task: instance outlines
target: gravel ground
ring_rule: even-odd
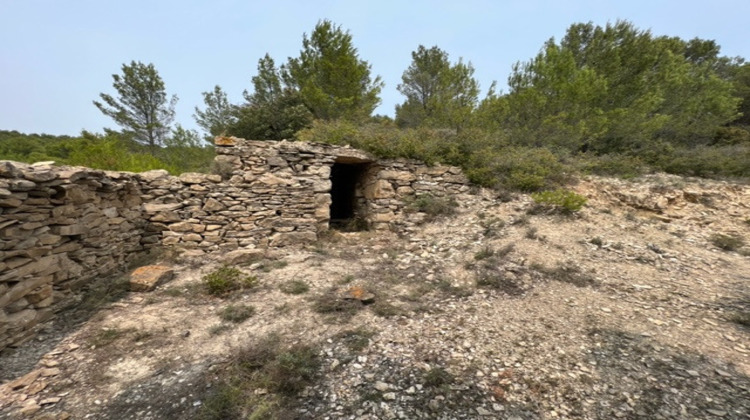
[[[459,197],[459,213],[412,228],[402,234],[340,233],[314,245],[275,251],[264,260],[238,267],[260,278],[259,288],[220,299],[201,293],[199,279],[219,265],[218,257],[193,255],[173,260],[179,276],[150,294],[131,293],[91,311],[69,310],[47,325],[38,339],[0,354],[0,418],[76,419],[81,418],[132,419],[195,418],[222,381],[237,352],[271,334],[280,334],[286,343],[314,345],[322,365],[314,381],[289,401],[285,415],[290,418],[336,419],[613,419],[750,418],[750,259],[747,246],[729,252],[715,246],[715,234],[750,239],[750,186],[660,175],[633,181],[590,178],[573,188],[590,199],[581,214],[568,216],[533,211],[533,201],[524,194],[504,203],[488,191]],[[252,305],[255,313],[242,323],[222,322],[220,314],[227,305]],[[366,304],[348,300],[344,311],[321,314],[324,305],[339,301],[354,290],[364,290]],[[279,290],[291,281],[304,282],[310,290],[296,295]],[[266,389],[248,390],[262,396]]]

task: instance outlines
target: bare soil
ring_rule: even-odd
[[[750,242],[750,185],[691,179],[659,175],[628,181],[588,177],[571,188],[589,199],[578,215],[564,215],[537,210],[530,196],[520,195],[505,203],[486,190],[458,197],[459,212],[399,233],[335,233],[315,244],[269,251],[265,259],[236,266],[259,279],[260,286],[224,297],[207,295],[200,280],[222,264],[222,256],[184,256],[168,260],[179,275],[150,293],[122,293],[123,276],[102,280],[107,287],[93,287],[77,306],[60,313],[37,338],[0,354],[0,418],[192,419],[203,415],[239,351],[274,333],[288,344],[313,344],[323,365],[314,382],[289,400],[284,412],[288,418],[335,419],[423,418],[428,419],[613,419],[750,418],[750,246],[721,249],[716,234]],[[228,305],[254,307],[254,314],[240,323],[221,319]],[[291,294],[293,281],[310,289]],[[267,389],[244,390],[262,396]],[[352,297],[367,297],[365,305]]]

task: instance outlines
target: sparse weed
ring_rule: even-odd
[[[483,219],[479,221],[480,226],[484,228],[484,231],[481,233],[486,237],[494,237],[498,235],[500,230],[505,227],[505,222],[502,220],[495,217],[492,217],[487,219]]]
[[[273,261],[267,261],[267,260],[260,263],[257,267],[257,269],[263,271],[261,272],[267,273],[272,271],[276,269],[280,269],[286,267],[289,263],[283,260]]]
[[[208,294],[216,296],[225,296],[234,291],[253,288],[258,285],[258,281],[257,277],[245,274],[237,268],[231,267],[225,265],[206,275],[201,279],[205,290]]]
[[[358,311],[362,309],[364,305],[359,300],[353,299],[345,299],[334,289],[332,289],[315,297],[313,301],[313,311],[331,316],[330,320],[334,321],[345,322],[352,318]]]
[[[530,239],[534,240],[539,239],[538,230],[538,228],[534,227],[530,227],[526,230],[525,235],[526,239]]]
[[[597,236],[589,240],[590,241],[588,242],[601,248],[604,244],[604,242],[602,238]]]
[[[466,287],[458,286],[454,285],[451,281],[447,279],[441,278],[437,283],[436,288],[446,295],[454,296],[459,298],[471,296],[474,292],[472,290]]]
[[[231,329],[231,327],[229,324],[225,324],[221,323],[223,324],[218,324],[214,325],[209,328],[209,335],[213,336],[222,334],[223,333]]]
[[[90,344],[97,347],[103,347],[110,344],[133,330],[127,329],[109,328],[105,328],[98,331],[94,336],[90,338]]]
[[[352,283],[355,279],[355,276],[353,275],[347,275],[343,277],[338,283],[344,285]]]
[[[172,297],[178,297],[183,295],[185,291],[184,290],[177,287],[169,287],[165,289],[164,288],[163,293],[166,295]]]
[[[437,367],[431,369],[424,374],[423,380],[425,386],[432,388],[441,388],[449,385],[454,382],[454,377],[449,372],[442,368]]]
[[[206,399],[199,412],[197,418],[215,420],[229,418],[245,418],[257,420],[271,418],[292,418],[287,410],[294,402],[294,397],[314,381],[318,374],[321,365],[317,348],[312,346],[298,345],[285,347],[277,335],[269,335],[253,345],[238,350],[230,364],[225,378]],[[268,394],[258,394],[251,391],[264,388]]]
[[[286,294],[290,294],[294,295],[303,294],[309,291],[310,287],[307,283],[302,280],[297,279],[293,279],[282,283],[279,287],[280,291]]]
[[[515,245],[512,243],[510,243],[495,251],[495,257],[502,258],[510,254],[515,249]]]
[[[498,290],[503,292],[511,296],[519,296],[524,293],[524,289],[517,279],[508,275],[503,271],[495,268],[487,266],[480,270],[475,280],[477,287]]]
[[[375,334],[375,332],[370,330],[359,327],[358,329],[344,331],[337,334],[333,337],[334,340],[343,342],[348,347],[350,351],[357,352],[364,350],[369,344],[370,340]]]
[[[476,253],[475,252],[474,259],[477,260],[483,260],[492,257],[495,253],[494,249],[493,248],[489,246],[484,246],[481,250]]]
[[[732,313],[729,317],[730,321],[743,326],[750,328],[750,311],[740,311]]]
[[[426,215],[425,221],[432,221],[441,216],[447,216],[455,214],[458,203],[453,197],[448,198],[438,197],[428,194],[424,194],[415,197],[407,206],[407,211],[425,213]]]
[[[736,251],[740,248],[744,246],[745,243],[743,238],[738,236],[733,236],[721,234],[714,234],[710,239],[714,246],[726,251]]]
[[[380,317],[387,318],[403,314],[403,310],[387,301],[380,300],[371,305],[372,312]]]
[[[596,279],[585,273],[578,267],[571,264],[562,264],[562,263],[553,268],[548,268],[536,264],[535,269],[553,280],[571,284],[578,287],[592,287],[597,285]]]
[[[220,318],[225,321],[235,323],[240,323],[244,321],[254,315],[256,311],[253,306],[240,304],[238,305],[229,305],[222,309],[220,313]]]

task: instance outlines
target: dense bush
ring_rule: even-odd
[[[470,157],[470,161],[464,168],[468,177],[474,182],[480,185],[494,187],[502,187],[510,189],[531,192],[553,187],[563,184],[568,180],[573,170],[571,166],[565,164],[554,154],[546,148],[532,148],[516,146],[495,148],[487,148],[473,152]]]
[[[30,163],[41,161],[54,161],[59,164],[83,166],[97,169],[139,172],[155,169],[165,169],[175,175],[185,172],[209,172],[214,155],[213,147],[202,147],[198,141],[176,137],[166,140],[163,147],[150,147],[139,144],[118,133],[110,132],[105,135],[92,134],[84,131],[80,137],[24,134],[13,131],[0,131],[0,159],[4,159]]]

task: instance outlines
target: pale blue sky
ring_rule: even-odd
[[[303,33],[309,33],[320,19],[328,19],[350,31],[360,55],[386,83],[377,113],[393,115],[395,105],[403,100],[396,88],[418,45],[438,46],[449,53],[453,61],[461,57],[474,65],[483,94],[494,79],[503,87],[513,62],[531,59],[550,36],[559,39],[571,23],[592,21],[601,25],[623,18],[655,34],[717,40],[724,55],[750,57],[750,0],[660,1],[539,1],[535,0],[513,1],[466,0],[458,1],[376,1],[334,0],[325,1],[153,0],[108,1],[104,0],[0,0],[0,129],[27,132],[76,135],[83,129],[100,132],[103,127],[119,128],[91,104],[100,92],[113,93],[111,74],[119,73],[122,64],[135,60],[154,64],[165,82],[168,93],[179,95],[176,121],[194,129],[193,108],[202,105],[201,93],[219,83],[233,102],[240,103],[242,89],[248,89],[258,61],[267,51],[279,64],[299,53]]]

